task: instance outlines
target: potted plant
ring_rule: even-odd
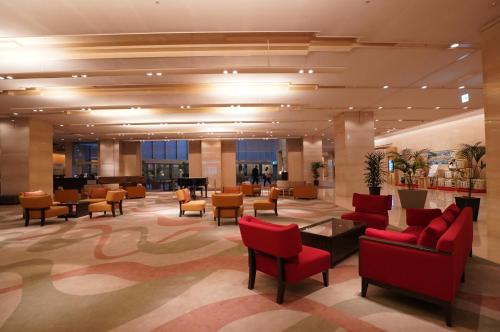
[[[385,153],[380,151],[373,152],[368,152],[365,156],[365,167],[364,180],[369,189],[370,195],[380,195],[381,187],[385,180],[386,173],[387,173],[384,162],[385,158]]]
[[[481,142],[477,142],[473,144],[462,144],[459,150],[456,154],[458,158],[467,160],[467,168],[461,171],[461,174],[467,181],[468,196],[456,196],[455,200],[458,207],[463,208],[468,206],[472,208],[473,212],[473,220],[477,222],[480,204],[480,197],[472,197],[472,192],[474,188],[474,184],[478,178],[479,180],[482,172],[486,165],[482,159],[486,153],[485,145],[481,145]]]
[[[319,169],[324,167],[323,163],[321,162],[315,161],[317,162],[312,162],[311,165],[312,174],[314,179],[314,185],[317,186],[319,185],[319,181],[318,179],[320,176]]]
[[[427,190],[419,190],[415,189],[415,176],[418,170],[425,170],[429,167],[425,157],[429,152],[428,148],[415,151],[407,148],[400,153],[396,152],[392,152],[391,155],[394,161],[394,168],[402,172],[403,174],[404,182],[408,189],[399,189],[398,192],[402,208],[424,208],[427,195]]]

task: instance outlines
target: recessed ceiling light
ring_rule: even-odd
[[[0,76],[0,80],[4,80],[5,78],[6,77]]]
[[[458,89],[463,89],[466,87],[463,85],[461,86],[459,86]]]
[[[15,112],[12,114],[15,116],[19,115],[19,113]]]
[[[162,73],[161,72],[157,72],[156,75],[157,76],[162,76]]]
[[[153,76],[153,73],[151,72],[149,72],[145,75],[149,76]]]
[[[237,70],[233,70],[232,73],[234,75],[238,74],[238,71]]]
[[[332,122],[332,119],[328,119],[328,122]]]
[[[292,106],[289,104],[286,105],[287,109],[288,108]]]
[[[377,130],[377,128],[375,127],[372,129]]]
[[[412,109],[412,106],[408,106],[407,109],[410,109],[408,110]]]
[[[466,106],[464,106],[463,109],[466,110],[469,108]]]
[[[77,78],[79,76],[75,74],[70,77],[74,78]]]
[[[90,132],[90,135],[94,135],[94,132]]]
[[[379,111],[380,110],[384,108],[381,106],[378,107]]]
[[[65,125],[63,124],[59,124],[60,127],[63,127]]]
[[[384,89],[388,89],[390,87],[388,85],[384,85],[383,87]]]
[[[421,85],[421,89],[426,89],[429,87],[427,85],[423,85],[422,87]]]
[[[86,78],[88,76],[86,74],[82,74],[81,76],[82,78]]]
[[[286,106],[283,104],[281,104],[280,107],[282,107],[282,108]]]
[[[40,112],[41,112],[45,111],[42,109],[37,110]]]
[[[184,109],[184,105],[181,105],[180,108],[183,109]]]
[[[454,43],[449,46],[452,50],[453,49],[456,48],[460,46],[459,43]]]
[[[63,141],[66,139],[62,138],[59,140]]]
[[[228,74],[228,70],[224,70],[223,73],[223,74],[227,75]]]
[[[14,78],[11,76],[6,76],[6,79],[12,80]]]
[[[38,112],[38,110],[37,109],[33,109],[33,112]]]
[[[376,119],[375,122],[379,122],[379,119]]]
[[[308,72],[308,74],[313,74],[314,72],[314,70],[313,69],[309,69]]]
[[[403,120],[402,119],[398,119],[398,122],[402,122]]]
[[[186,108],[189,109],[192,107],[189,105],[187,105]]]
[[[301,68],[298,72],[300,73],[298,74],[303,74],[304,72],[303,68],[302,70]]]
[[[355,108],[353,106],[349,106],[349,110],[353,110]]]
[[[440,109],[440,106],[436,106],[435,109],[438,110]]]

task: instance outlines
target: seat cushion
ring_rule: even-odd
[[[330,268],[330,254],[326,251],[306,246],[302,246],[302,251],[295,257],[287,260],[285,264],[285,281],[291,283],[299,282],[300,281],[311,276],[327,270]],[[256,253],[256,268],[260,271],[272,276],[277,277],[277,261],[276,257],[261,253]]]
[[[82,202],[88,202],[90,204],[106,201],[105,200],[104,198],[86,198],[88,199],[83,199],[79,201]]]
[[[255,200],[253,204],[254,210],[273,210],[275,206],[276,205],[268,200]]]
[[[438,241],[441,236],[447,231],[448,225],[442,217],[438,217],[431,221],[428,226],[424,228],[419,237],[417,244],[426,247],[435,248]]]
[[[443,218],[448,225],[449,226],[454,222],[460,213],[461,210],[460,209],[456,204],[452,204],[446,208],[441,217]]]
[[[418,239],[421,233],[425,227],[421,226],[409,226],[405,230],[404,229],[402,233],[415,235],[417,237],[417,241],[418,243]]]
[[[51,206],[51,207],[45,210],[45,217],[48,218],[64,215],[69,213],[69,208],[66,206]],[[33,210],[31,211],[30,212],[30,218],[39,219],[41,218],[41,211],[39,210]]]
[[[101,188],[97,187],[95,188],[91,188],[89,195],[89,198],[93,199],[98,198],[105,198],[108,191],[108,188]]]
[[[205,208],[206,204],[207,203],[203,200],[198,200],[194,201],[190,201],[181,205],[181,209],[185,211],[201,211]]]
[[[101,201],[96,203],[90,204],[88,208],[89,212],[98,212],[111,211],[111,205],[109,204],[105,201]],[[117,206],[118,205],[114,206],[117,207]]]
[[[411,244],[416,244],[418,239],[416,235],[408,233],[404,233],[392,231],[382,230],[371,228],[366,229],[365,235],[368,236],[389,241],[399,242]]]
[[[341,216],[341,219],[356,221],[362,222],[366,223],[368,227],[385,230],[388,224],[388,216],[384,215],[368,213],[360,212],[349,212],[351,213],[346,213]]]

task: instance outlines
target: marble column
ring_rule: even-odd
[[[498,260],[500,256],[500,205],[497,203],[500,202],[500,96],[500,19],[496,20],[483,28],[481,36],[481,41],[483,72],[483,85],[485,122],[486,168],[487,196],[486,202],[482,202],[481,204],[487,203],[487,217],[489,244],[489,254],[495,255]]]
[[[364,157],[366,153],[374,150],[374,116],[373,112],[360,112],[344,112],[335,117],[334,122],[335,150],[335,192],[337,196],[347,197],[351,197],[354,192],[367,193],[367,188],[363,181]]]
[[[53,189],[53,129],[51,124],[38,120],[26,118],[17,118],[14,123],[9,120],[0,122],[0,148],[2,155],[2,160],[0,164],[1,184],[1,195],[18,195],[21,191],[42,190],[48,193],[52,193]]]
[[[221,186],[236,186],[236,140],[222,140],[221,143],[221,147],[222,181]]]
[[[287,168],[289,181],[304,181],[304,173],[303,150],[303,140],[300,138],[295,138],[286,140],[287,156]]]
[[[124,141],[120,143],[119,149],[120,157],[119,176],[142,176],[142,158],[141,143],[136,141]]]
[[[100,140],[99,147],[99,176],[104,177],[111,177],[120,175],[120,147],[119,142],[111,139]]]
[[[199,140],[195,140],[193,141],[189,141],[188,152],[189,173],[189,177],[201,177],[202,175],[201,156],[201,141]]]
[[[201,157],[202,173],[202,177],[208,177],[208,182],[209,190],[216,190],[221,189],[222,183],[222,162],[221,149],[222,147],[221,140],[202,140],[201,143]]]
[[[311,164],[314,162],[322,162],[322,137],[304,137],[303,142],[303,165],[304,181],[312,183],[314,179],[312,175],[312,171]],[[321,168],[319,171],[321,174]]]

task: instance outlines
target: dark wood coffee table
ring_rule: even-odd
[[[88,210],[89,202],[81,201],[77,201],[79,202],[69,202],[59,203],[59,205],[63,206],[67,206],[69,209],[68,217],[75,218],[77,218],[83,216],[88,215]]]
[[[300,228],[302,240],[303,244],[330,252],[331,256],[331,267],[332,267],[355,252],[359,249],[359,236],[364,235],[366,224],[361,222],[332,218],[321,222],[316,223]]]

